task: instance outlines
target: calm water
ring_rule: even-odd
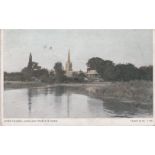
[[[92,98],[88,96],[79,94],[68,89],[64,87],[57,87],[55,88],[35,88],[23,89],[5,90],[4,95],[4,116],[7,118],[75,118],[106,117],[150,117],[151,115],[151,111],[147,109],[143,108],[136,107],[131,104],[127,103],[104,102],[104,101],[98,99]]]

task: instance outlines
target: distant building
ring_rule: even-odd
[[[32,54],[30,52],[29,58],[28,67],[27,65],[28,70],[32,71],[33,69],[33,71],[36,70],[40,70],[41,69],[41,65],[40,67],[37,62],[32,61]]]
[[[65,69],[65,75],[68,77],[73,77],[72,63],[70,57],[70,50],[69,48],[68,55],[68,56]]]
[[[81,79],[84,75],[85,77],[85,79],[92,80],[98,80],[99,79],[99,75],[97,71],[96,70],[92,70],[89,68],[88,67],[87,73],[85,73],[81,71],[73,71],[72,66],[72,64],[70,56],[70,49],[68,52],[67,63],[66,61],[65,71],[65,75],[70,78],[77,78],[81,77]]]
[[[33,66],[32,58],[32,54],[30,52],[28,64],[27,68],[30,70],[32,70],[32,64]]]
[[[87,76],[88,78],[93,80],[94,79],[100,78],[99,77],[99,75],[96,70],[88,70],[87,72]]]
[[[23,68],[22,71],[24,77],[26,81],[34,81],[34,79],[38,79],[34,77],[34,71],[42,70],[41,69],[41,65],[40,67],[36,61],[35,63],[32,59],[32,55],[30,52],[29,59],[27,67]]]

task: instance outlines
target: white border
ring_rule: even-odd
[[[63,125],[76,125],[81,126],[85,125],[90,126],[94,125],[101,126],[99,125],[105,126],[103,125],[114,126],[124,125],[137,126],[150,126],[155,125],[155,120],[154,115],[155,113],[154,98],[153,96],[153,118],[53,118],[49,119],[33,118],[29,119],[31,118],[24,119],[26,118],[22,118],[16,119],[18,118],[8,119],[4,118],[3,111],[3,93],[4,89],[3,80],[4,82],[3,75],[3,39],[4,35],[2,30],[1,33],[1,45],[2,43],[1,50],[1,93],[1,111],[2,125],[6,126],[11,125],[31,125],[29,126],[36,125],[41,125],[39,126],[46,125],[51,125],[49,126],[56,125],[58,126]],[[153,30],[153,59],[154,61],[155,43],[155,30]],[[153,88],[154,86],[154,81],[155,79],[153,79]],[[153,68],[154,70],[154,75],[155,73],[155,68]],[[155,93],[153,90],[154,95],[153,95],[154,97]],[[154,67],[154,62],[153,65]]]
[[[155,124],[155,97],[154,99],[155,95],[155,29],[153,29],[153,112],[154,126]]]
[[[3,121],[3,93],[4,89],[3,82],[4,81],[3,76],[3,30],[0,30],[0,125]]]

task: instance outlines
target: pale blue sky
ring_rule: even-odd
[[[39,62],[39,65],[48,69],[52,69],[56,61],[61,61],[64,66],[67,59],[68,48],[70,48],[71,54],[71,59],[73,66],[73,70],[86,70],[86,64],[89,58],[94,57],[100,57],[106,60],[111,60],[115,63],[132,63],[138,67],[145,65],[152,65],[153,61],[153,40],[152,30],[88,30],[83,30],[4,30],[4,70],[10,72],[19,71],[27,65],[28,61],[29,53],[32,52],[33,61]],[[52,46],[52,49],[49,47]]]

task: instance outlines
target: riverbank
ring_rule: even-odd
[[[56,83],[50,84],[39,82],[29,82],[13,81],[5,81],[4,84],[4,89],[14,89],[27,88],[42,87],[47,87],[45,88],[50,87],[62,86],[69,87],[99,87],[106,86],[112,83],[110,82],[103,82],[87,83]]]
[[[147,106],[151,108],[153,107],[153,83],[149,81],[131,81],[129,82],[104,82],[100,83],[82,84],[62,84],[62,86],[66,86],[71,92],[74,91],[78,92],[80,94],[85,94],[91,97],[96,98],[104,100],[103,101],[120,102],[131,104],[135,104],[137,106],[141,106],[145,107]]]
[[[110,84],[103,87],[90,87],[86,88],[89,93],[90,96],[94,96],[98,98],[105,100],[103,101],[109,100],[116,102],[114,101],[120,101],[126,103],[133,103],[137,105],[137,106],[141,106],[140,105],[153,107],[153,84],[152,82],[144,81],[131,81],[129,82],[114,82]]]
[[[125,103],[130,103],[135,104],[138,106],[142,105],[144,106],[148,106],[152,107],[153,103],[153,83],[150,81],[140,81],[120,82],[108,82],[88,83],[72,83],[52,84],[48,84],[37,82],[19,82],[5,81],[4,85],[5,89],[12,89],[41,87],[45,88],[64,87],[68,89],[68,90],[72,92],[73,91],[80,94],[85,94],[91,97],[93,97],[101,99],[105,101],[107,100],[109,101],[110,100],[113,102],[119,101]]]
[[[39,82],[30,82],[16,81],[4,81],[4,89],[18,89],[25,88],[40,87],[48,85],[47,84]]]

